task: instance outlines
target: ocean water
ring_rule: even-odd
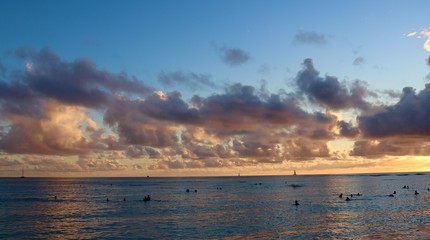
[[[6,178],[0,179],[0,239],[430,239],[430,174],[400,174],[297,176],[164,178]],[[149,194],[152,201],[144,202],[143,197]],[[354,194],[351,201],[345,201],[345,196]],[[387,196],[394,191],[398,193],[393,197]],[[300,206],[293,205],[295,200],[299,200]],[[410,189],[403,189],[403,185],[409,185]],[[339,193],[343,193],[343,198],[339,198]],[[416,189],[420,194],[414,195]],[[355,196],[358,192],[363,196]]]

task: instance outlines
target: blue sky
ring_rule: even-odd
[[[423,62],[427,54],[420,48],[422,40],[404,38],[403,33],[419,30],[426,27],[426,1],[405,2],[377,1],[330,1],[326,2],[308,1],[272,1],[268,3],[261,1],[151,1],[94,1],[90,4],[84,1],[5,1],[1,10],[2,52],[13,50],[23,46],[29,46],[38,49],[47,46],[64,58],[70,60],[80,57],[90,58],[99,66],[115,72],[125,71],[145,81],[154,81],[160,71],[189,71],[212,75],[215,81],[237,81],[255,83],[263,78],[268,80],[275,89],[284,86],[284,80],[295,75],[303,59],[311,57],[324,75],[326,73],[340,77],[363,79],[376,88],[385,88],[388,81],[396,90],[408,83],[420,88],[428,67]],[[252,56],[249,63],[238,68],[232,68],[222,63],[213,45],[241,48]],[[313,32],[324,35],[326,44],[294,44],[292,40],[298,31]],[[351,63],[359,56],[366,60],[359,68]],[[262,74],[258,71],[262,65],[269,67],[270,73]]]
[[[404,87],[411,86],[419,93],[427,82],[429,67],[426,63],[429,53],[422,48],[428,36],[419,32],[429,30],[428,1],[122,1],[18,1],[0,2],[0,62],[3,70],[0,80],[12,89],[14,81],[21,81],[12,74],[17,70],[26,75],[25,64],[41,65],[50,56],[57,56],[63,64],[71,64],[83,58],[87,59],[96,70],[116,74],[126,74],[128,79],[138,81],[142,86],[132,85],[139,88],[147,87],[158,94],[180,93],[180,99],[192,107],[194,94],[210,102],[210,96],[223,95],[237,83],[260,89],[263,82],[269,94],[288,93],[301,100],[299,108],[310,114],[317,112],[332,114],[360,129],[359,137],[350,138],[340,137],[334,128],[328,127],[334,135],[324,143],[344,151],[342,159],[351,158],[352,145],[359,147],[359,141],[377,141],[376,144],[386,141],[386,137],[368,139],[372,134],[366,122],[357,119],[375,114],[399,101]],[[105,106],[86,105],[58,93],[48,95],[47,84],[34,90],[31,83],[25,82],[32,91],[43,91],[45,104],[42,113],[54,103],[73,111],[70,107],[82,107],[87,116],[73,122],[94,121],[99,129],[104,129],[104,145],[108,134],[114,134],[123,151],[108,148],[104,153],[110,156],[114,153],[125,160],[118,163],[122,171],[119,175],[139,175],[130,168],[162,175],[193,174],[192,159],[202,157],[197,150],[184,147],[187,151],[195,153],[194,158],[169,154],[174,147],[147,144],[143,142],[130,142],[125,133],[117,129],[121,124],[118,119],[109,124],[105,119],[113,110]],[[9,148],[5,136],[10,135],[17,117],[7,112],[1,120],[4,127],[0,149],[7,168],[2,175],[12,174],[23,164],[40,170],[39,174],[56,173],[52,170],[29,164],[30,159],[58,162],[79,172],[102,171],[101,175],[108,173],[101,168],[86,168],[80,165],[89,156],[87,151],[84,156],[80,152],[20,151],[16,148]],[[360,107],[326,101],[316,95],[310,96],[312,89],[298,86],[300,72],[314,69],[304,66],[305,59],[312,59],[312,64],[322,81],[328,76],[335,77],[340,85],[350,90],[353,82],[359,79],[366,87],[366,93],[362,97],[371,107]],[[301,162],[285,155],[286,162],[277,162],[285,169],[300,168],[304,171],[318,172],[318,167],[332,163],[317,162],[330,159],[336,154],[333,149],[329,149],[330,154],[322,154]],[[140,91],[132,91],[126,86],[118,87],[122,83],[112,83],[114,77],[97,90],[111,87],[108,94],[121,94],[133,101],[149,98]],[[220,142],[230,147],[234,138],[246,143],[246,136],[234,133],[229,141],[218,130],[211,133],[218,139],[209,147],[207,142],[196,145],[214,148]],[[165,157],[151,158],[148,152],[133,160],[125,149],[152,147]],[[206,161],[202,166],[210,174],[227,174],[225,165],[211,165]],[[378,171],[366,154],[361,154],[356,167],[365,161],[369,168],[357,168],[356,171]],[[265,159],[261,165],[251,163],[254,173],[271,173],[273,164],[267,168]],[[389,161],[400,161],[398,156],[410,156],[407,152],[395,153],[381,150],[377,157],[397,157]],[[189,123],[163,119],[178,127],[171,134],[178,135]],[[255,159],[251,156],[237,154],[229,163]],[[319,172],[339,172],[339,169],[325,167]],[[90,141],[89,134],[78,128],[85,140]],[[24,46],[32,53],[16,54]],[[11,100],[3,97],[4,110]],[[204,125],[199,125],[204,134],[209,134]],[[232,164],[241,169],[249,164]],[[410,32],[418,32],[416,36],[406,37]],[[392,139],[388,143],[398,146],[398,142]],[[293,137],[276,143],[282,145]],[[416,135],[411,129],[406,135]],[[91,152],[94,158],[100,151]],[[71,90],[67,94],[79,96]],[[49,140],[45,131],[42,136]],[[386,171],[399,169],[378,169]],[[401,133],[393,133],[392,138]],[[174,168],[174,174],[168,171]],[[108,175],[118,174],[114,171]]]

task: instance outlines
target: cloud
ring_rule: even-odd
[[[360,133],[358,128],[357,127],[353,127],[352,124],[342,120],[343,121],[338,121],[337,124],[340,129],[340,133],[339,131],[340,136],[347,137],[355,137]]]
[[[62,105],[55,101],[48,101],[43,104],[42,109],[44,116],[40,117],[21,115],[10,115],[8,119],[10,123],[8,131],[4,134],[0,140],[0,149],[9,153],[20,153],[66,155],[71,155],[88,152],[89,143],[80,127],[90,120],[84,108]]]
[[[430,67],[430,55],[426,60],[427,65]]]
[[[223,47],[218,48],[219,53],[220,52],[222,60],[227,64],[231,66],[236,66],[241,65],[247,62],[251,59],[251,57],[248,53],[243,50],[239,48],[229,48],[225,46]]]
[[[353,65],[358,66],[364,65],[363,64],[367,61],[362,57],[358,57],[354,59],[353,64]]]
[[[185,73],[181,71],[178,71],[170,73],[160,72],[160,73],[158,77],[158,81],[167,87],[178,86],[185,86],[191,89],[192,90],[196,90],[201,89],[205,87],[213,88],[217,88],[216,84],[212,81],[211,82],[210,77],[211,76],[207,75],[198,74],[190,72],[191,73]]]
[[[301,30],[296,33],[293,39],[293,43],[297,44],[306,45],[324,45],[328,42],[327,41],[325,36],[326,35],[311,31],[303,31]]]
[[[417,35],[417,32],[415,31],[413,32],[409,32],[411,33],[404,34],[404,36],[409,37],[413,37]]]
[[[112,74],[104,70],[97,69],[96,64],[88,59],[81,58],[71,62],[62,61],[59,57],[48,48],[43,48],[39,53],[31,49],[19,49],[16,54],[27,61],[26,67],[31,65],[31,70],[27,67],[24,71],[19,74],[19,78],[11,81],[10,85],[23,87],[32,94],[49,98],[55,99],[65,104],[80,105],[88,107],[99,107],[107,103],[112,94],[118,92],[125,92],[133,94],[145,94],[150,93],[152,89],[136,79],[128,77],[125,73],[116,74]]]
[[[85,171],[119,171],[127,169],[127,165],[126,167],[119,159],[106,159],[101,155],[97,156],[80,156],[78,161],[76,161],[77,165],[79,165],[80,168]]]
[[[8,71],[4,80],[0,79],[0,153],[7,154],[14,158],[0,158],[1,164],[16,170],[22,163],[40,171],[64,171],[77,172],[100,171],[120,171],[128,169],[173,169],[228,168],[283,164],[287,162],[304,162],[345,158],[348,151],[352,157],[378,157],[386,155],[400,156],[406,154],[424,155],[430,152],[427,142],[430,138],[430,106],[430,84],[417,94],[413,88],[404,88],[401,96],[390,91],[388,97],[399,98],[396,104],[369,103],[368,98],[376,96],[363,81],[345,82],[333,76],[320,76],[311,59],[304,59],[303,67],[294,78],[297,87],[292,93],[281,89],[277,92],[269,92],[265,81],[257,87],[239,83],[234,83],[205,96],[196,94],[189,101],[178,91],[157,90],[124,73],[116,74],[97,68],[96,64],[86,59],[67,61],[62,60],[48,49],[40,50],[22,49],[15,53],[25,61],[31,62],[31,68]],[[158,80],[166,86],[184,85],[198,88],[215,86],[209,76],[189,72],[160,72]],[[331,141],[346,138],[356,141],[351,149],[340,151],[330,149]],[[78,161],[70,161],[71,156]]]
[[[10,156],[2,156],[4,157],[0,157],[0,167],[5,168],[9,167],[13,167],[22,166],[22,163],[20,161],[11,159]]]
[[[409,37],[413,37],[421,39],[421,38],[425,38],[426,40],[423,45],[423,47],[426,51],[430,52],[430,28],[425,28],[418,32],[416,31],[405,34],[404,35],[404,36]]]
[[[80,166],[75,163],[68,162],[62,159],[47,157],[42,156],[28,155],[29,156],[25,156],[22,160],[22,164],[24,165],[32,171],[51,172],[79,172],[82,170]]]
[[[403,92],[399,101],[393,105],[384,106],[381,111],[367,115],[363,115],[358,118],[361,132],[368,137],[383,137],[409,135],[410,136],[430,136],[430,127],[428,123],[430,120],[430,106],[428,100],[430,97],[430,84],[426,84],[424,89],[417,94],[416,94],[415,89],[408,87],[403,88]]]
[[[386,138],[379,140],[360,140],[355,142],[353,148],[350,153],[350,156],[357,156],[371,158],[379,158],[385,156],[428,156],[430,153],[429,147],[427,143],[422,141],[417,141],[417,139],[412,138],[406,137],[396,138],[394,137],[390,138]]]
[[[295,79],[300,91],[307,96],[310,101],[314,103],[324,105],[333,109],[345,109],[349,108],[366,109],[369,107],[369,103],[364,100],[365,97],[372,94],[367,88],[366,84],[361,81],[356,81],[348,87],[346,84],[340,83],[336,77],[330,76],[320,77],[318,72],[314,67],[312,59],[305,59],[303,63],[303,70],[298,73]]]
[[[144,96],[149,93],[152,89],[136,79],[127,77],[125,73],[113,74],[103,70],[99,70],[93,62],[85,59],[77,59],[71,62],[63,61],[46,47],[39,52],[29,48],[21,48],[16,51],[16,55],[26,62],[31,62],[31,70],[27,67],[21,70],[16,70],[4,80],[0,80],[0,120],[6,123],[7,127],[0,131],[0,150],[10,153],[23,154],[76,155],[109,148],[113,143],[106,144],[107,139],[103,139],[103,130],[97,129],[97,125],[88,114],[87,110],[91,109],[100,110],[107,107],[108,103],[115,99],[116,94],[124,93],[134,95],[138,94]],[[86,129],[81,128],[86,125]]]
[[[423,47],[426,51],[430,52],[430,37],[428,37],[428,38],[424,44]]]
[[[114,74],[99,69],[90,60],[80,59],[69,62],[62,60],[47,48],[38,52],[30,49],[21,49],[16,53],[26,62],[31,62],[31,68],[19,70],[16,75],[9,76],[7,81],[0,81],[0,120],[5,125],[0,128],[0,150],[9,154],[29,156],[36,154],[40,158],[25,158],[25,163],[41,171],[108,171],[147,167],[154,169],[179,168],[211,168],[239,166],[256,166],[260,164],[278,164],[288,161],[305,161],[311,159],[331,157],[326,143],[336,137],[337,117],[327,112],[308,112],[301,107],[301,100],[296,93],[270,93],[264,84],[259,88],[238,83],[226,86],[223,92],[204,96],[195,95],[190,101],[186,101],[178,91],[168,92],[156,91],[124,73]],[[214,86],[207,75],[180,72],[160,73],[159,80],[167,85],[183,84]],[[124,164],[125,159],[138,161],[144,159],[150,160],[147,166],[133,166]],[[96,122],[90,112],[95,112],[103,117],[103,123]],[[74,156],[79,159],[75,162],[65,162],[62,156]],[[315,81],[325,81],[317,76]],[[57,159],[58,165],[52,164]],[[305,70],[298,73],[303,75]]]
[[[232,159],[248,159],[249,161],[279,163],[289,159],[307,159],[329,155],[328,150],[324,142],[333,137],[330,131],[336,124],[336,118],[331,115],[317,112],[311,114],[302,110],[296,101],[288,95],[266,94],[260,94],[254,87],[239,84],[235,84],[225,88],[225,93],[213,95],[205,98],[196,96],[190,103],[186,103],[179,93],[155,93],[144,100],[135,100],[124,97],[118,97],[110,106],[105,114],[105,122],[116,129],[122,143],[135,145],[127,149],[127,155],[131,157],[146,157],[153,158],[157,163],[151,168],[197,168],[210,166],[214,167],[227,166]],[[292,140],[299,136],[320,141],[312,148],[313,140]],[[144,145],[158,150],[151,156]],[[281,148],[287,141],[289,145],[289,151]],[[298,147],[304,141],[306,145]]]
[[[144,157],[151,158],[157,158],[161,157],[161,154],[157,149],[145,146],[135,145],[130,145],[126,150],[126,155],[132,158],[140,158]]]

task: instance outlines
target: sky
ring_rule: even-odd
[[[385,172],[430,171],[430,21],[428,1],[310,1],[263,1],[251,0],[207,1],[127,0],[59,1],[43,0],[37,1],[7,0],[0,3],[0,177],[19,176],[24,168],[26,176],[43,177],[207,176],[246,175],[291,175],[294,169],[299,174],[336,174]]]

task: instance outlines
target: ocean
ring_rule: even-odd
[[[400,174],[383,174],[298,176],[264,176],[163,178],[0,178],[0,239],[430,239],[430,174],[414,173]],[[142,201],[147,194],[151,197],[151,201]],[[295,199],[299,202],[298,206],[294,205]],[[348,195],[351,201],[344,201]]]

